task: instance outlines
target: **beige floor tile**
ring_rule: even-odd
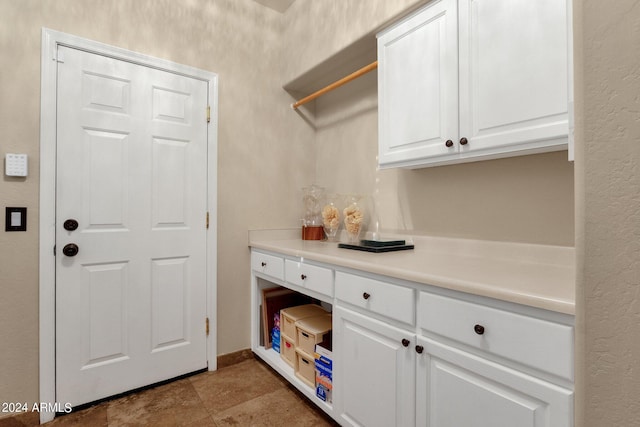
[[[84,427],[88,426],[97,427],[108,427],[107,414],[107,409],[105,405],[98,405],[56,417],[54,420],[46,424],[46,426],[56,427],[61,426]]]
[[[203,403],[204,407],[213,415],[244,402],[286,387],[283,379],[255,360],[249,360],[232,366],[221,369],[215,372],[210,372],[189,378]]]
[[[184,425],[210,417],[193,387],[188,379],[178,381],[157,387],[117,399],[107,403],[107,416],[109,425],[130,426],[145,425],[168,426]]]
[[[198,427],[247,426],[307,426],[320,427],[337,425],[299,393],[280,376],[265,364],[253,358],[212,372],[204,373],[105,402],[70,414],[57,417],[46,426],[108,427],[135,426],[171,427],[178,426]],[[0,427],[29,427],[38,425],[39,414],[23,414],[17,417],[0,419]]]
[[[216,414],[213,418],[218,426],[244,426],[249,427],[284,426],[311,427],[330,426],[334,425],[319,415],[313,410],[294,392],[286,388],[282,388],[242,403]]]

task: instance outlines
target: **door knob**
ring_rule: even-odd
[[[447,140],[445,143],[446,147],[450,147],[449,148],[453,146],[454,145],[452,140]]]
[[[461,138],[459,142],[461,146],[462,145],[466,145],[468,142],[467,138],[463,137],[464,138]]]
[[[410,343],[409,339],[403,338],[401,342],[404,347],[408,347]]]
[[[477,324],[474,327],[474,329],[475,333],[479,335],[483,335],[485,331],[485,330],[484,326]]]
[[[69,243],[63,247],[63,251],[62,251],[65,256],[72,257],[77,255],[79,251],[79,246],[73,243]]]
[[[418,354],[422,354],[424,350],[424,347],[419,345],[417,345],[415,346],[415,350]]]
[[[63,224],[64,229],[69,231],[73,231],[77,229],[79,224],[77,223],[79,222],[74,219],[67,219]]]

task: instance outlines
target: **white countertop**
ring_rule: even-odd
[[[254,248],[392,277],[517,303],[571,315],[575,315],[575,248],[568,247],[423,236],[401,237],[415,245],[415,249],[395,252],[373,253],[339,248],[335,242],[301,240],[299,230],[258,230],[249,232],[249,245]]]

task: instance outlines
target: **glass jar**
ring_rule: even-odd
[[[353,195],[348,197],[347,206],[343,209],[345,231],[347,232],[349,243],[355,244],[359,242],[359,237],[364,225],[365,218],[363,209],[360,203],[362,198],[360,195]]]
[[[303,200],[302,237],[303,240],[324,240],[324,232],[322,220],[322,203],[324,199],[324,188],[312,184],[311,186],[303,188]]]
[[[336,241],[336,237],[340,226],[340,212],[337,206],[338,204],[338,196],[334,194],[327,195],[327,197],[324,205],[322,209],[322,216],[324,232],[328,241]]]

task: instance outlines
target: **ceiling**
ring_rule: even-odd
[[[295,0],[253,0],[256,2],[270,8],[275,10],[281,13],[285,12],[286,10]]]

